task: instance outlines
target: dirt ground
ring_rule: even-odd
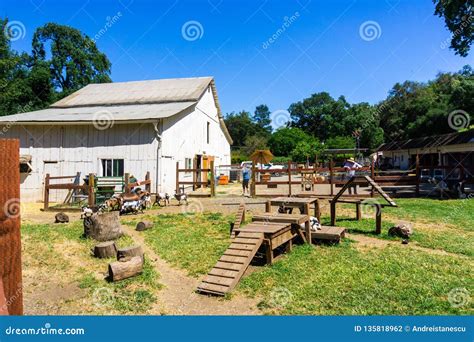
[[[124,231],[136,242],[144,246],[146,254],[161,277],[159,281],[165,287],[156,291],[157,302],[149,312],[151,314],[194,315],[257,315],[262,313],[257,307],[260,298],[247,298],[236,294],[224,299],[197,294],[195,290],[200,280],[189,276],[182,270],[173,267],[165,261],[144,243],[143,236],[130,227],[123,224]],[[24,282],[25,314],[72,314],[89,313],[83,309],[85,293],[78,285],[72,281],[71,270],[63,270],[58,265],[58,273],[45,273],[41,263],[36,256],[24,251],[24,269],[23,274]],[[237,210],[238,204],[244,201],[248,210],[252,213],[263,212],[265,199],[254,199],[241,196],[239,188],[234,187],[229,193],[219,195],[215,198],[190,198],[188,206],[183,205],[179,206],[176,201],[172,200],[170,205],[162,208],[153,209],[148,213],[177,213],[189,211],[199,211],[220,212],[226,214],[232,214]],[[55,211],[42,212],[42,203],[23,204],[22,222],[36,224],[54,222]],[[53,244],[54,251],[71,264],[87,268],[87,261],[77,256],[81,253],[76,253],[82,246],[70,242],[67,246]],[[349,238],[357,242],[357,248],[383,248],[394,242],[363,236],[350,234]],[[80,212],[69,212],[70,220],[75,221],[80,219]],[[323,215],[329,213],[328,202],[322,201],[321,206]],[[53,260],[60,264],[61,260]],[[349,216],[354,214],[348,211]],[[251,268],[249,272],[256,271]],[[343,208],[340,214],[344,214]]]

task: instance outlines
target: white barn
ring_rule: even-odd
[[[91,84],[42,110],[0,117],[0,138],[19,138],[22,158],[29,166],[21,169],[21,195],[23,201],[36,201],[42,199],[44,178],[47,173],[53,176],[67,176],[81,172],[82,176],[92,173],[102,176],[120,176],[127,172],[142,180],[147,171],[151,172],[152,190],[171,192],[175,189],[176,175],[176,162],[180,161],[180,167],[192,168],[194,162],[205,169],[209,160],[214,160],[216,165],[230,164],[230,145],[232,141],[224,123],[213,77],[200,77],[100,84]]]

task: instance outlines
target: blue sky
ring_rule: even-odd
[[[336,0],[260,1],[186,0],[154,1],[124,0],[117,1],[80,1],[18,0],[1,2],[0,15],[24,24],[24,37],[11,43],[15,50],[30,50],[33,32],[38,26],[51,22],[70,25],[93,37],[106,25],[107,19],[117,16],[110,28],[97,39],[98,48],[107,54],[112,63],[112,81],[126,81],[178,77],[215,76],[222,108],[225,113],[242,109],[253,111],[256,105],[266,103],[272,111],[286,110],[290,104],[319,91],[328,91],[334,98],[344,94],[349,102],[364,102],[375,103],[385,98],[393,83],[408,80],[425,81],[434,78],[439,71],[456,71],[466,64],[473,64],[472,54],[466,58],[459,57],[445,46],[450,36],[442,19],[433,15],[434,6],[431,0],[369,0],[351,1]],[[189,34],[183,33],[185,25],[191,25]],[[193,37],[193,26],[199,34]]]

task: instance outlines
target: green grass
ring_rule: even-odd
[[[146,313],[156,301],[154,292],[162,286],[158,283],[159,275],[149,261],[145,261],[144,269],[141,275],[118,282],[110,283],[103,278],[107,270],[108,263],[113,262],[115,258],[105,259],[97,259],[92,256],[91,250],[97,242],[91,239],[82,238],[83,227],[81,222],[73,222],[75,223],[50,225],[45,224],[39,225],[23,224],[22,230],[26,243],[32,248],[27,251],[34,254],[33,262],[37,265],[47,265],[53,271],[71,269],[75,270],[71,281],[77,283],[80,288],[85,289],[90,297],[89,306],[98,313],[108,313],[112,308],[118,313]],[[126,247],[134,244],[133,239],[127,234],[116,240],[117,247]],[[61,253],[62,248],[74,253],[75,260],[67,260]],[[87,266],[82,265],[81,261],[87,261]],[[55,249],[55,245],[61,245]],[[27,267],[32,265],[24,265]]]
[[[216,262],[228,246],[230,241],[229,234],[229,223],[233,218],[224,216],[218,213],[205,213],[203,214],[173,214],[150,216],[146,218],[154,221],[155,227],[144,232],[146,243],[159,255],[165,260],[178,267],[187,270],[190,276],[196,276],[204,274],[208,272]],[[134,227],[138,219],[131,221],[124,222]]]
[[[385,239],[398,240],[387,235],[389,228],[400,221],[410,221],[413,225],[414,233],[410,240],[423,247],[442,250],[447,252],[474,257],[474,220],[473,216],[474,208],[474,199],[456,200],[442,200],[424,199],[397,199],[398,208],[387,207],[383,209],[382,218],[382,234],[376,237]],[[347,216],[337,216],[337,225],[347,227],[349,232],[374,236],[375,220],[365,218],[359,221]],[[322,224],[329,224],[329,217],[322,217]],[[353,206],[342,206],[340,207],[355,211]]]
[[[387,315],[456,314],[472,314],[472,306],[454,308],[448,301],[448,293],[454,289],[466,289],[472,293],[474,289],[472,278],[472,263],[466,260],[453,257],[432,255],[419,251],[397,247],[377,248],[362,252],[353,247],[347,240],[339,246],[325,246],[314,248],[307,246],[297,247],[282,260],[270,267],[266,267],[260,272],[253,273],[239,284],[239,289],[250,296],[258,295],[263,298],[260,306],[266,313],[297,315],[311,314],[322,315],[371,315],[380,314]]]

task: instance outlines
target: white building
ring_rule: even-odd
[[[172,192],[175,188],[176,161],[180,161],[180,168],[191,168],[194,164],[206,168],[210,160],[214,160],[216,165],[230,164],[230,145],[232,141],[224,123],[213,77],[168,79],[145,81],[99,84],[91,84],[42,110],[0,117],[0,138],[20,138],[22,160],[29,166],[21,168],[21,200],[34,201],[42,199],[44,178],[47,173],[53,176],[69,176],[81,171],[81,176],[92,173],[102,176],[121,176],[128,171],[141,181],[148,170],[151,174],[153,190]]]

